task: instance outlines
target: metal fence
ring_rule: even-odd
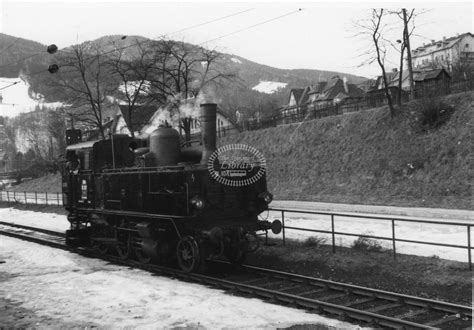
[[[413,219],[381,215],[360,214],[337,212],[300,210],[276,208],[270,208],[269,211],[280,212],[283,226],[282,233],[283,244],[286,244],[286,231],[290,230],[320,233],[331,235],[332,251],[336,253],[336,236],[345,236],[360,237],[380,240],[391,241],[393,258],[396,259],[397,255],[397,242],[404,243],[431,245],[449,248],[467,249],[467,260],[469,264],[469,269],[472,270],[472,251],[473,247],[471,243],[471,228],[474,224],[452,221],[444,221]],[[431,224],[447,226],[464,227],[466,231],[467,244],[463,245],[459,244],[449,244],[437,242],[432,242],[416,240],[411,240],[396,236],[395,225],[400,222],[419,223]],[[391,237],[336,231],[335,224],[337,217],[379,220],[391,223]],[[63,197],[61,193],[4,191],[0,191],[0,201],[16,202],[28,204],[57,205],[63,205]],[[331,230],[323,230],[289,226],[285,225],[285,214],[292,213],[311,215],[323,215],[328,217],[331,222]],[[305,220],[309,222],[315,220]]]
[[[63,198],[61,193],[57,192],[30,192],[22,191],[24,192],[16,191],[0,191],[0,201],[11,202],[16,202],[28,204],[45,205],[63,205]]]
[[[397,242],[431,245],[450,248],[467,249],[467,260],[469,264],[469,269],[472,270],[472,257],[471,228],[474,224],[452,221],[443,221],[427,220],[403,218],[391,216],[362,214],[360,215],[349,213],[321,211],[315,211],[297,210],[277,208],[270,208],[269,211],[281,212],[281,216],[283,227],[282,234],[283,244],[286,244],[286,230],[292,230],[322,233],[331,235],[332,241],[332,252],[336,253],[336,235],[358,237],[369,238],[379,240],[392,241],[392,248],[393,258],[396,259],[397,253]],[[395,225],[399,222],[403,222],[420,223],[462,227],[466,228],[467,245],[453,244],[449,244],[443,243],[404,239],[396,236]],[[383,221],[387,221],[391,223],[391,237],[370,235],[336,231],[335,226],[336,217],[354,218],[363,219],[374,219]],[[321,230],[298,227],[285,226],[285,213],[293,213],[317,215],[324,215],[330,217],[331,223],[331,230]]]
[[[385,91],[381,89],[367,93],[359,98],[353,99],[348,99],[339,104],[334,104],[330,103],[313,107],[314,106],[298,106],[286,107],[277,111],[278,113],[268,117],[264,117],[260,119],[248,119],[238,123],[239,131],[246,131],[257,130],[276,126],[284,124],[296,123],[309,120],[364,110],[366,110],[382,106],[387,105]],[[431,98],[437,96],[447,95],[456,93],[474,91],[474,79],[464,79],[460,80],[451,80],[445,89],[437,85],[422,86],[415,89],[413,97],[415,99]],[[393,103],[396,104],[398,87],[393,86],[389,87]],[[402,103],[408,102],[410,98],[408,91],[402,91]]]

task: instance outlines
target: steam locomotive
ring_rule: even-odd
[[[160,126],[145,140],[135,139],[127,135],[113,135],[104,140],[80,142],[80,130],[68,130],[67,135],[66,163],[63,168],[62,187],[70,228],[66,233],[66,243],[72,246],[90,247],[104,254],[113,253],[124,259],[134,258],[143,263],[156,262],[176,262],[183,271],[190,272],[198,271],[208,259],[224,257],[235,263],[242,262],[246,255],[258,248],[259,234],[271,230],[276,234],[281,231],[281,222],[277,220],[272,222],[259,220],[258,215],[268,208],[273,196],[267,191],[266,180],[260,164],[252,165],[252,173],[263,173],[244,185],[230,185],[217,180],[209,168],[210,161],[218,165],[223,164],[216,153],[216,104],[209,103],[200,105],[201,145],[194,146],[181,145],[180,133],[168,126]]]

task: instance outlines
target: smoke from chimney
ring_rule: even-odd
[[[349,92],[349,89],[347,79],[346,77],[343,77],[344,91],[345,89],[346,94],[350,93]]]

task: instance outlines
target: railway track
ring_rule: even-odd
[[[225,262],[213,262],[210,267],[214,270],[212,274],[204,274],[186,273],[174,268],[142,263],[132,260],[123,260],[112,255],[100,255],[90,250],[81,248],[71,248],[65,244],[64,234],[43,229],[0,222],[0,234],[79,253],[91,257],[99,257],[115,263],[142,269],[155,273],[231,291],[232,293],[258,297],[276,303],[309,310],[313,312],[335,316],[343,320],[378,327],[423,329],[438,328],[470,328],[472,321],[472,307],[400,294],[305,276],[250,266],[233,267]]]

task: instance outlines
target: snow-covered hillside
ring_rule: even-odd
[[[238,64],[242,64],[242,61],[234,57],[233,58],[232,56],[231,61]]]
[[[35,95],[31,97],[28,92],[29,88],[29,84],[20,78],[4,78],[0,77],[0,116],[13,117],[23,112],[32,112],[38,104],[41,107],[46,106],[50,108],[54,108],[60,106],[60,103],[44,103],[41,95]]]
[[[252,88],[252,89],[261,93],[271,94],[277,91],[278,89],[286,87],[287,83],[278,82],[270,81],[260,81],[260,83]]]

